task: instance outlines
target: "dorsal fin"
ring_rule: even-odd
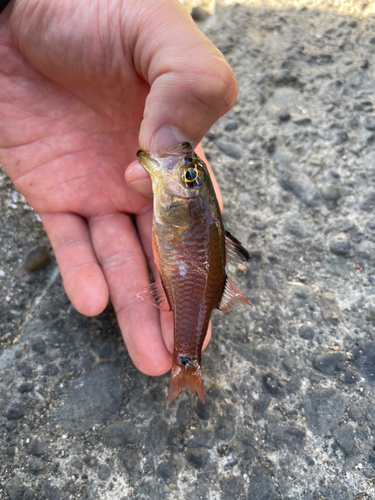
[[[227,275],[224,290],[220,299],[217,306],[218,309],[224,312],[230,313],[235,309],[237,305],[241,304],[250,305],[251,307],[251,304],[242,294],[240,290]]]
[[[137,294],[137,297],[143,300],[147,300],[153,303],[157,307],[163,311],[170,312],[171,310],[170,306],[161,281],[158,280],[153,283],[147,286]]]
[[[225,238],[226,248],[227,260],[229,260],[233,263],[241,263],[249,260],[250,256],[249,252],[244,248],[240,241],[235,238],[230,232],[225,230]]]

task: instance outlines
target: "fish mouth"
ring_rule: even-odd
[[[140,162],[145,169],[150,175],[154,175],[155,174],[155,170],[158,170],[156,162],[150,157],[150,154],[145,151],[141,150],[140,149],[137,153],[137,157]]]

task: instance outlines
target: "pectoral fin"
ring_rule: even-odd
[[[170,313],[171,309],[161,281],[159,280],[145,287],[142,291],[137,294],[137,297],[143,300],[147,300],[153,303],[157,307],[163,311]]]
[[[240,241],[235,238],[231,233],[225,230],[225,240],[226,246],[227,260],[229,260],[233,263],[241,263],[249,260],[250,256],[249,252],[244,248]]]
[[[217,305],[218,309],[224,312],[230,313],[240,304],[251,305],[249,301],[243,296],[240,290],[229,277],[226,277],[226,282],[224,290],[220,299]]]

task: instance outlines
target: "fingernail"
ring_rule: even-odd
[[[155,152],[165,150],[178,144],[184,142],[189,141],[177,128],[172,125],[164,124],[158,129],[152,139],[151,144],[151,151]]]

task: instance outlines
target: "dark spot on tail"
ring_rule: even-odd
[[[183,365],[185,366],[188,365],[193,365],[193,361],[188,357],[186,356],[182,356],[182,355],[178,357],[178,361]]]

